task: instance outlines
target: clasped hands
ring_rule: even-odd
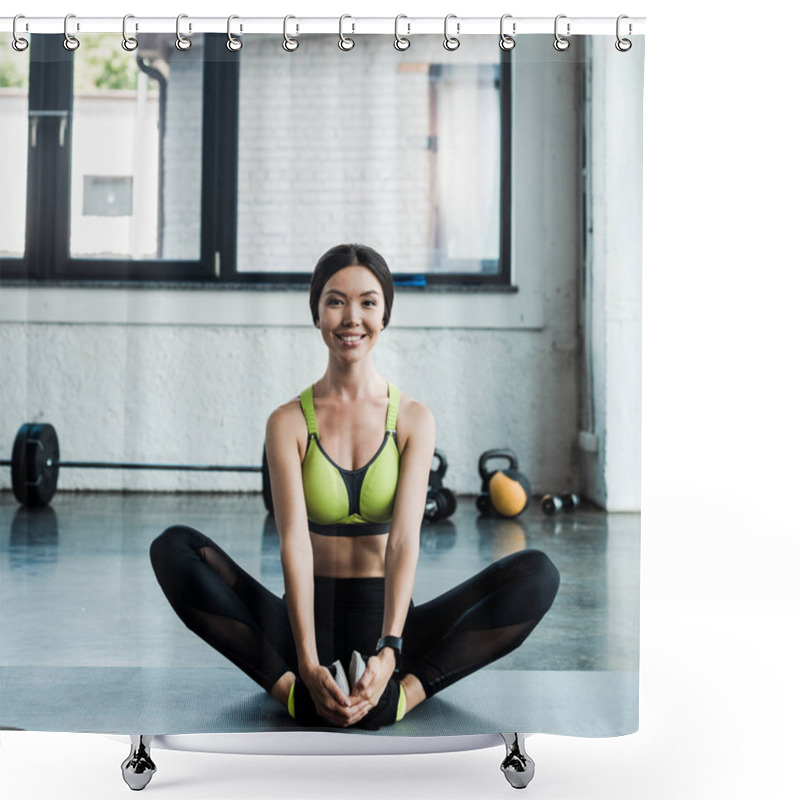
[[[306,685],[319,715],[336,727],[350,727],[361,721],[378,703],[396,667],[396,659],[394,651],[390,648],[385,648],[377,655],[371,656],[366,663],[366,670],[355,685],[350,687],[350,696],[345,695],[336,683],[328,667],[316,664],[300,676]]]

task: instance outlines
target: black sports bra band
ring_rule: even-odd
[[[365,523],[340,523],[328,525],[324,525],[308,520],[309,530],[313,533],[324,536],[342,537],[389,534],[391,527],[391,521],[383,523],[363,522]]]

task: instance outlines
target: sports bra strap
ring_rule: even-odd
[[[389,389],[389,401],[387,414],[386,427],[386,431],[395,431],[397,422],[398,411],[401,394],[399,388],[387,381]]]
[[[317,424],[315,414],[313,400],[313,384],[301,392],[300,398],[302,409],[304,413],[309,434],[318,434]]]
[[[317,422],[314,409],[313,396],[313,384],[301,392],[300,399],[309,434],[318,434]],[[399,389],[393,384],[387,381],[389,392],[389,401],[386,422],[386,430],[392,432],[396,430],[397,419],[401,393]]]

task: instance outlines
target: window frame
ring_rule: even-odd
[[[239,56],[226,48],[227,35],[204,33],[203,79],[200,256],[198,260],[92,259],[69,256],[69,214],[58,210],[70,208],[71,159],[60,156],[56,140],[60,118],[67,117],[63,151],[71,155],[74,53],[63,48],[63,36],[56,34],[32,34],[29,86],[29,125],[25,251],[22,258],[0,258],[0,282],[23,282],[29,285],[176,286],[195,285],[199,287],[279,289],[307,286],[312,269],[302,272],[237,272],[237,261]],[[500,225],[499,268],[497,273],[394,273],[395,284],[443,290],[464,288],[506,291],[511,287],[512,69],[511,52],[500,51]],[[39,117],[38,147],[31,146],[30,119]]]

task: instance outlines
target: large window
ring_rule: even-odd
[[[190,50],[177,51],[172,34],[139,36],[139,48],[130,54],[121,48],[118,34],[83,36],[79,50],[66,52],[61,35],[32,35],[29,54],[18,54],[3,40],[0,80],[3,187],[0,268],[3,279],[195,282],[214,284],[305,282],[318,256],[333,243],[363,240],[385,253],[397,274],[429,283],[506,284],[510,274],[510,54],[501,52],[494,36],[474,37],[458,52],[445,52],[438,37],[418,37],[409,51],[398,53],[387,36],[358,37],[358,53],[342,53],[328,36],[306,36],[298,52],[284,53],[278,37],[251,37],[240,53],[229,53],[221,35],[194,36]]]
[[[158,259],[196,261],[200,258],[202,134],[203,42],[201,37],[188,52],[173,59],[174,37],[170,34],[143,37],[135,54],[122,50],[117,33],[86,37],[74,59],[70,199],[70,257],[100,259]]]
[[[365,241],[391,256],[392,265],[402,272],[498,275],[501,271],[500,201],[501,187],[501,53],[493,37],[483,37],[456,53],[445,53],[437,37],[420,37],[409,50],[399,54],[383,36],[359,38],[357,54],[342,54],[326,36],[310,36],[289,59],[272,37],[242,49],[239,104],[237,268],[239,272],[288,272],[306,270],[332,241]]]
[[[0,35],[0,174],[4,190],[0,194],[0,258],[22,258],[25,250],[26,204],[27,197],[26,180],[28,157],[28,133],[29,51],[18,53],[11,49],[11,35],[4,33]]]

